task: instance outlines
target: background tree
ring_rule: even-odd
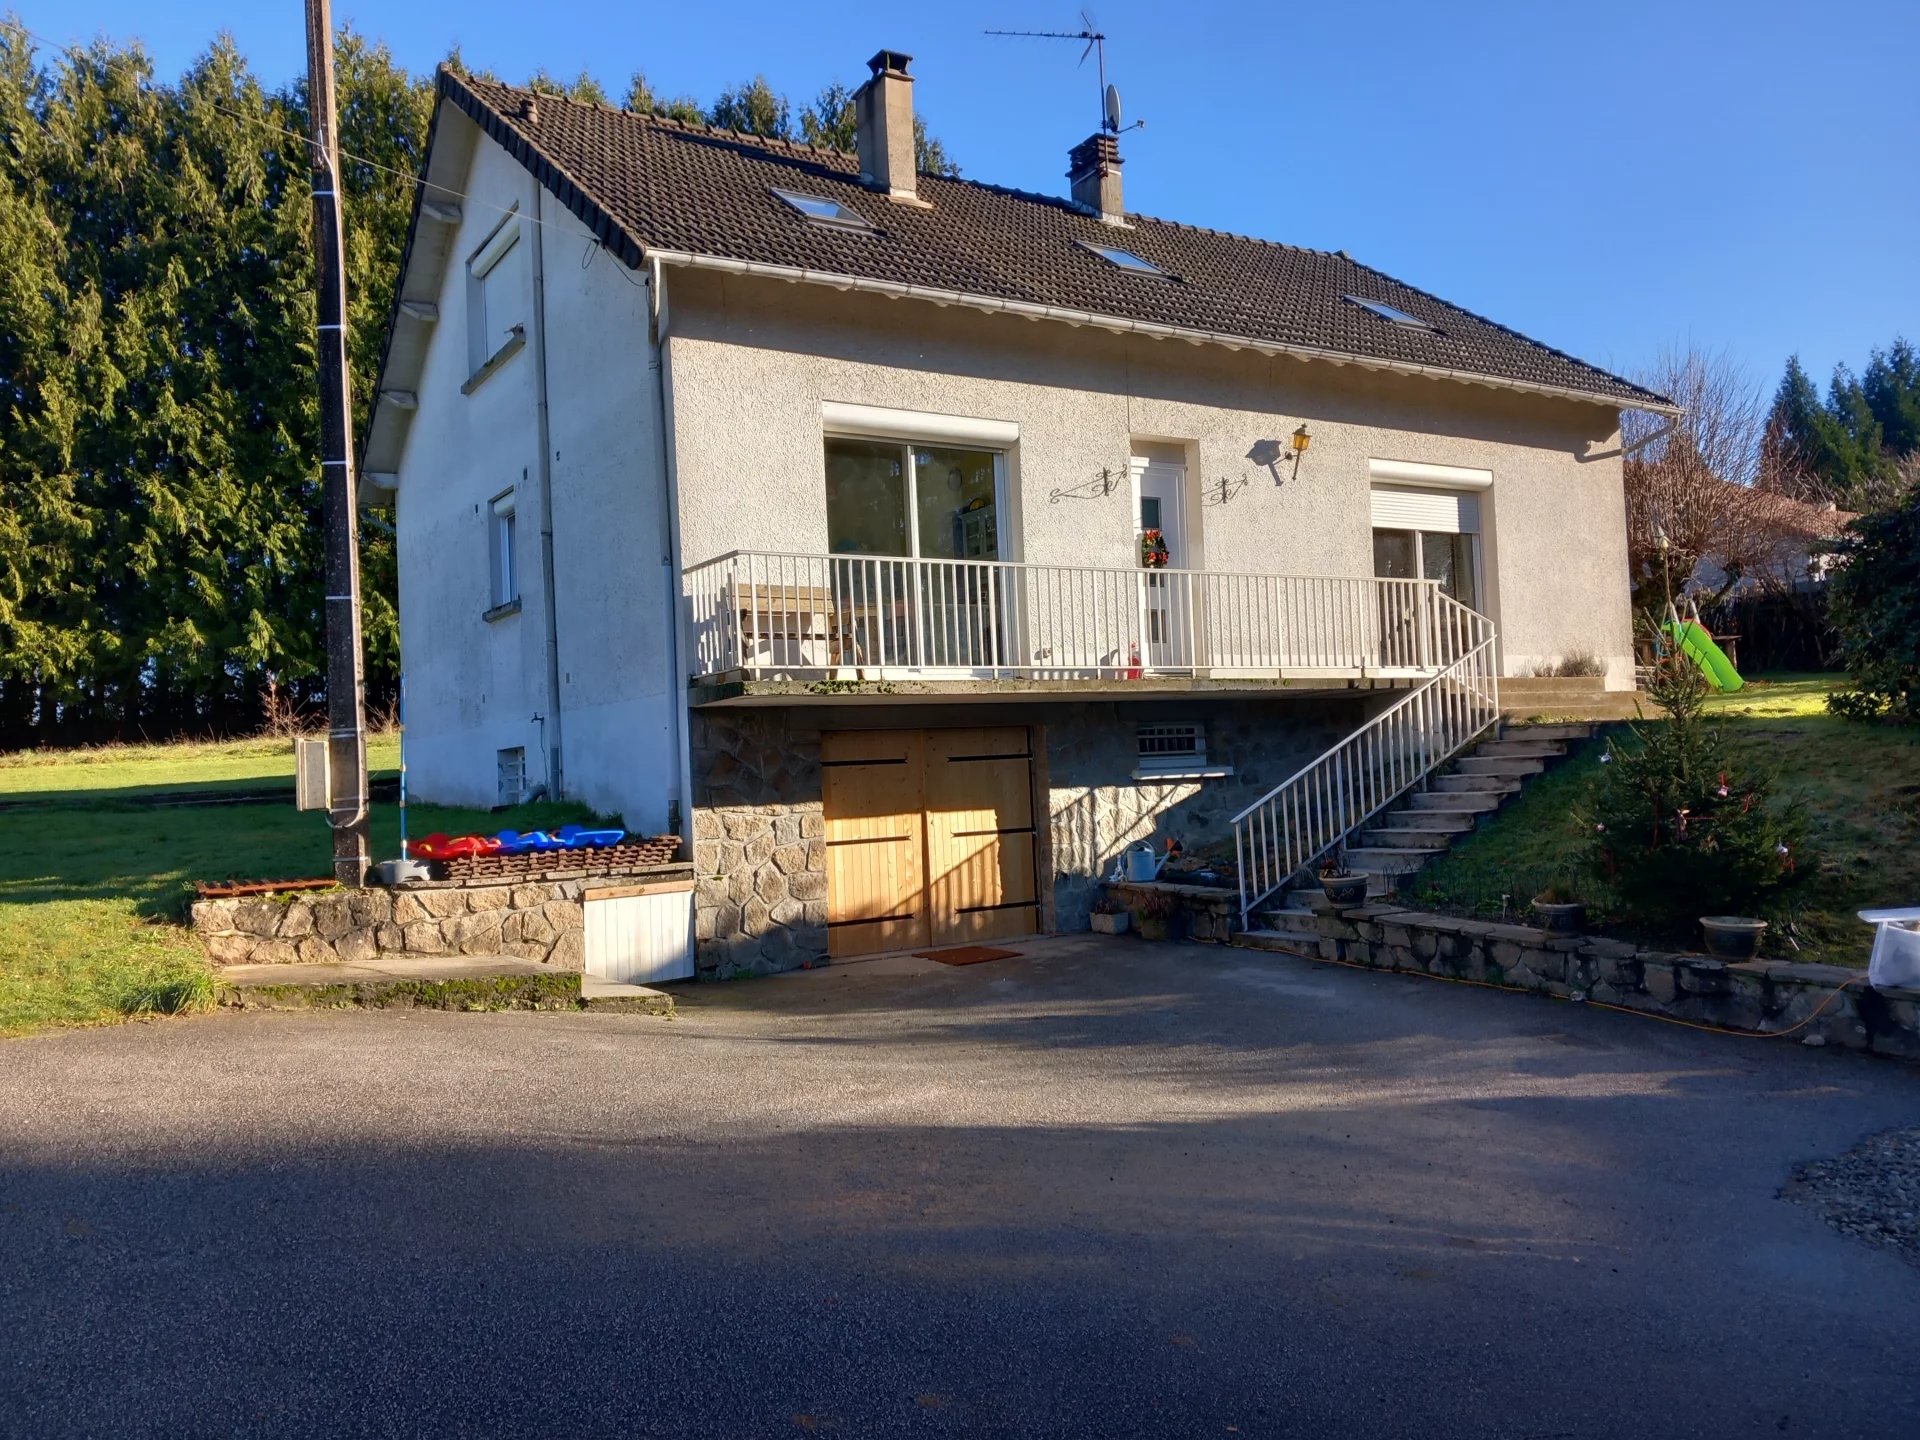
[[[1906,723],[1920,722],[1920,451],[1908,455],[1898,468],[1906,487],[1896,504],[1856,519],[1843,546],[1830,588],[1833,617],[1841,635],[1840,661],[1855,683],[1853,691],[1833,693],[1827,703],[1838,713],[1860,719],[1884,715]]]
[[[1624,461],[1630,573],[1636,611],[1656,610],[1665,605],[1669,580],[1676,596],[1708,559],[1714,562],[1718,595],[1709,593],[1702,602],[1710,605],[1747,575],[1766,577],[1788,531],[1779,496],[1792,490],[1792,452],[1768,439],[1767,410],[1756,387],[1730,358],[1693,349],[1665,352],[1639,376],[1641,383],[1674,399],[1685,411],[1666,435],[1667,420],[1639,411],[1623,417],[1623,441],[1634,450]]]
[[[93,45],[39,54],[17,20],[0,19],[0,747],[255,729],[267,694],[310,708],[322,700],[324,637],[313,292],[304,84],[266,89],[224,37],[175,81],[160,81],[139,46]],[[365,426],[433,104],[432,77],[407,73],[385,48],[344,29],[336,44],[356,434]],[[376,708],[392,695],[399,664],[392,534],[371,515],[361,531],[368,693]],[[687,96],[662,102],[639,73],[625,95],[629,109],[789,136],[792,105],[758,76],[704,109]],[[605,104],[606,91],[586,72],[567,82],[539,72],[529,83],[548,93]],[[844,93],[821,115],[851,121]],[[923,135],[922,165],[945,154]],[[466,72],[457,49],[445,63]]]
[[[1785,452],[1793,457],[1796,492],[1804,499],[1832,502],[1849,511],[1867,512],[1890,504],[1903,492],[1899,473],[1902,459],[1920,448],[1920,356],[1905,339],[1896,339],[1887,351],[1873,350],[1866,368],[1858,380],[1846,366],[1837,366],[1823,400],[1796,358],[1790,358],[1769,415]]]
[[[823,89],[810,104],[801,111],[799,121],[801,135],[809,144],[852,154],[857,148],[856,112],[851,92],[842,83],[834,82]],[[921,173],[951,177],[960,176],[960,168],[951,161],[939,140],[930,136],[924,118],[916,114],[914,121],[916,168]]]

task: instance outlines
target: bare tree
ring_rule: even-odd
[[[1672,422],[1646,412],[1627,412],[1622,423],[1631,576],[1636,609],[1664,605],[1669,581],[1676,595],[1690,579],[1706,590],[1701,603],[1714,605],[1745,578],[1776,585],[1781,551],[1804,526],[1805,506],[1791,498],[1795,491],[1788,450],[1768,437],[1768,406],[1759,388],[1729,356],[1691,349],[1665,351],[1639,378],[1642,384],[1672,398],[1685,412]]]

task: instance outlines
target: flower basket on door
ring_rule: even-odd
[[[1170,558],[1169,546],[1162,530],[1158,528],[1150,528],[1142,531],[1140,539],[1141,551],[1141,564],[1144,568],[1153,569],[1167,568]]]

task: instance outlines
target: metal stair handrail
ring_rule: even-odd
[[[1349,836],[1480,737],[1500,717],[1494,626],[1489,618],[1435,589],[1417,623],[1430,628],[1434,655],[1444,662],[1440,671],[1233,817],[1242,930],[1250,928],[1252,912],[1306,869],[1345,843]]]

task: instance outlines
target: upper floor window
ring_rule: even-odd
[[[1082,247],[1119,268],[1132,273],[1171,279],[1164,269],[1126,249],[1080,240]]]
[[[494,498],[489,505],[490,595],[490,613],[518,604],[519,596],[517,569],[518,552],[515,491],[510,490]]]
[[[998,451],[975,447],[831,436],[826,437],[826,494],[829,547],[833,554],[949,559],[999,559],[1004,455]]]
[[[469,371],[474,376],[524,341],[528,285],[524,248],[520,241],[520,218],[510,214],[469,259],[467,289]]]
[[[872,228],[861,214],[831,197],[773,187],[771,193],[794,210],[814,222],[848,229],[867,230]]]
[[[1342,296],[1346,300],[1400,327],[1440,334],[1436,326],[1388,303],[1349,293]]]

